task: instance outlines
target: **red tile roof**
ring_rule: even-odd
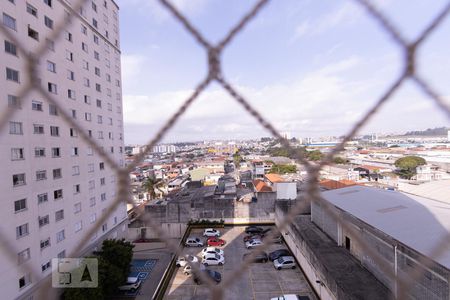
[[[253,180],[253,185],[254,185],[257,192],[271,192],[273,191],[271,187],[267,186],[265,182],[261,180],[257,179]]]
[[[270,173],[272,174],[267,174],[265,175],[266,179],[273,183],[279,182],[283,182],[285,181],[281,176],[277,174],[274,174]]]
[[[349,180],[342,180],[338,181],[329,179],[326,179],[319,182],[319,185],[327,189],[337,189],[355,185],[357,185],[357,183],[353,181]]]

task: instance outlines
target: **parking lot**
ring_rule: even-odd
[[[241,273],[241,277],[236,280],[231,287],[228,287],[225,292],[225,299],[268,299],[286,294],[295,294],[303,296],[307,296],[311,299],[316,299],[315,295],[304,276],[298,264],[295,269],[288,269],[276,270],[272,262],[269,261],[265,263],[253,263],[249,269]],[[223,282],[234,269],[239,268],[242,263],[244,254],[252,251],[246,249],[243,240],[246,235],[244,231],[246,226],[235,226],[231,227],[220,228],[221,238],[226,241],[225,245],[217,248],[224,249],[225,264],[222,266],[208,266],[207,268],[221,273]],[[164,299],[176,300],[199,299],[207,299],[209,292],[205,284],[201,285],[195,284],[191,275],[187,275],[183,274],[183,268],[181,267],[174,272],[170,283],[166,291]],[[182,254],[189,254],[197,256],[201,262],[201,254],[202,247],[185,247]],[[206,248],[206,238],[202,237],[203,229],[192,229],[190,237],[198,237],[204,242]],[[267,253],[288,247],[283,243],[271,245]],[[267,226],[261,226],[264,228],[270,228]]]

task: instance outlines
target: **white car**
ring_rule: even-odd
[[[271,300],[306,300],[310,298],[307,296],[301,296],[293,294],[287,294],[279,297],[271,298]]]
[[[183,267],[187,265],[187,262],[194,263],[198,262],[198,258],[196,256],[190,255],[184,255],[186,256],[181,256],[177,258],[176,265],[178,267]]]
[[[254,240],[250,240],[245,243],[245,247],[248,249],[253,249],[255,247],[259,246],[263,244],[261,240],[257,239],[252,239]]]
[[[292,268],[293,270],[296,266],[296,263],[294,257],[290,256],[283,256],[273,261],[275,269],[279,270],[287,268]]]
[[[221,235],[219,230],[211,228],[208,228],[204,230],[203,236],[208,237],[219,237]]]
[[[201,252],[201,255],[202,259],[205,255],[212,254],[217,254],[221,256],[224,256],[224,251],[218,248],[214,247],[206,247],[208,248],[204,248]]]
[[[206,266],[211,265],[222,265],[225,263],[224,256],[217,254],[208,254],[204,256],[202,260],[202,264]]]
[[[195,237],[190,237],[186,239],[185,245],[191,247],[203,247],[204,244],[203,243],[199,238]]]
[[[183,270],[183,273],[187,276],[192,274],[192,266],[190,265],[186,265]],[[199,265],[198,266],[200,270],[204,270],[206,269],[204,265],[201,264]]]
[[[141,283],[141,281],[136,277],[128,277],[127,280],[126,284],[118,287],[119,290],[122,291],[129,291],[134,292],[140,287]]]

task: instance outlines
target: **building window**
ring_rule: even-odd
[[[71,150],[71,155],[74,156],[78,156],[79,154],[78,147],[72,147]]]
[[[55,51],[55,44],[53,40],[47,39],[46,40],[46,44],[48,49],[52,51]]]
[[[33,133],[36,134],[44,134],[44,126],[40,124],[33,124]]]
[[[56,158],[60,157],[60,149],[59,147],[55,147],[51,149],[52,153],[52,157],[54,158]]]
[[[66,253],[64,249],[63,252],[62,250],[59,254],[58,252],[57,258],[65,258],[66,257]]]
[[[95,181],[93,180],[91,180],[88,182],[88,186],[89,190],[93,190],[95,187]]]
[[[19,83],[19,72],[16,70],[6,67],[6,79],[12,81]]]
[[[89,164],[88,165],[88,173],[90,173],[94,172],[94,165],[95,164],[91,163]]]
[[[100,60],[99,53],[95,51],[94,52],[94,58],[99,61]]]
[[[77,232],[81,230],[82,228],[82,221],[79,221],[74,224],[74,228],[75,232]]]
[[[27,209],[27,203],[26,199],[21,199],[14,202],[14,212],[17,213],[23,211]]]
[[[43,111],[43,103],[39,101],[33,100],[32,103],[32,110],[37,111]]]
[[[16,45],[11,42],[10,42],[6,40],[4,42],[5,52],[13,55],[17,56],[17,49]]]
[[[81,32],[85,35],[87,35],[87,27],[83,25],[81,25]],[[80,10],[80,14],[82,14],[82,8],[80,8],[81,12]]]
[[[64,210],[62,209],[55,212],[55,222],[59,221],[63,219],[64,219]]]
[[[14,174],[12,177],[13,182],[13,186],[21,186],[26,184],[25,177],[25,173],[21,173],[19,174]]]
[[[103,122],[102,116],[100,114],[99,116],[98,114],[97,119],[98,124],[102,124]]]
[[[95,67],[95,75],[100,76],[100,69],[97,67]]]
[[[97,29],[98,29],[98,24],[96,19],[94,18],[93,17],[92,22],[93,26]]]
[[[57,106],[52,104],[49,104],[49,113],[50,115],[54,115],[54,116],[58,115]]]
[[[11,121],[9,122],[10,128],[10,134],[14,134],[21,135],[23,134],[22,125],[22,123],[21,122],[17,122]]]
[[[91,121],[91,114],[89,113],[85,113],[85,120],[87,121]]]
[[[99,37],[98,36],[94,34],[93,37],[94,43],[98,45],[99,43]]]
[[[80,173],[80,171],[79,166],[72,166],[72,174],[73,176],[81,174]],[[79,191],[79,185],[75,185],[78,186],[78,193]]]
[[[44,0],[44,3],[48,5],[50,7],[52,7],[52,0]]]
[[[90,215],[90,223],[94,223],[96,220],[96,213],[94,213]],[[94,204],[95,206],[95,201]]]
[[[16,227],[16,238],[18,239],[23,237],[29,234],[29,232],[28,223],[26,223]]]
[[[70,128],[70,136],[73,137],[77,137],[77,132],[74,128]]]
[[[39,33],[37,31],[33,29],[29,26],[28,27],[28,36],[38,41],[39,41]]]
[[[90,200],[90,207],[92,207],[96,205],[96,201],[95,197],[91,197]]]
[[[72,34],[70,32],[66,31],[65,32],[65,38],[66,40],[71,42],[73,41]]]
[[[101,85],[97,83],[96,84],[96,90],[97,92],[101,92]]]
[[[63,190],[61,189],[57,189],[59,190],[55,190],[54,193],[54,200],[58,200],[63,198]]]
[[[84,97],[84,103],[89,104],[90,104],[90,96],[86,95]]]
[[[57,94],[57,85],[53,83],[49,82],[48,83],[48,90],[50,93]]]
[[[49,215],[45,215],[47,216],[39,217],[38,218],[39,227],[42,227],[49,224]]]
[[[82,42],[82,50],[86,52],[87,54],[88,52],[88,45],[86,43]]]
[[[85,60],[83,60],[83,69],[88,70],[89,70],[89,63]]]
[[[61,168],[56,168],[58,169],[53,169],[53,179],[58,179],[62,178],[62,172]]]
[[[30,283],[31,285],[31,274],[28,274],[24,276],[19,279],[19,288],[21,289],[29,285]]]
[[[16,30],[16,19],[4,13],[3,14],[3,25],[11,29]]]
[[[51,266],[51,261],[49,261],[47,262],[41,266],[42,272],[44,272],[50,268]]]
[[[100,178],[100,184],[101,186],[105,185],[105,178]]]
[[[99,164],[99,168],[100,170],[104,170],[104,162],[100,162]]]
[[[103,131],[98,131],[98,139],[103,139]]]
[[[83,79],[83,83],[85,87],[90,87],[90,80],[89,79],[84,77]]]
[[[51,72],[56,73],[56,64],[54,62],[48,61],[47,62],[47,70]]]
[[[68,89],[68,98],[75,100],[76,99],[76,95],[74,90]]]
[[[48,28],[53,29],[53,20],[46,16],[44,18],[44,23]]]
[[[58,243],[64,240],[65,238],[65,232],[66,231],[62,230],[56,233],[56,239],[57,243]]]
[[[24,148],[12,148],[11,151],[11,160],[15,161],[16,160],[23,160],[24,158]]]
[[[18,263],[19,265],[27,261],[31,258],[31,255],[30,248],[28,248],[18,253]]]
[[[39,170],[37,171],[36,172],[36,180],[38,181],[42,180],[46,180],[47,179],[46,174],[46,170]]]
[[[66,50],[66,59],[73,62],[74,61],[73,54],[73,53],[68,50]]]
[[[46,238],[48,239],[42,240],[40,242],[40,249],[42,250],[50,246],[50,237]]]
[[[35,157],[45,157],[45,148],[41,147],[37,147],[34,149]]]
[[[12,107],[20,109],[21,108],[21,104],[18,98],[17,97],[17,96],[7,94],[9,95],[7,96],[8,102],[8,107]]]
[[[108,231],[107,230],[107,223],[106,223],[102,225],[102,232]]]
[[[101,201],[106,201],[106,193],[102,193],[101,196]]]
[[[38,194],[37,196],[38,204],[40,204],[48,201],[48,194],[46,193],[41,193],[43,194]]]
[[[75,75],[73,71],[69,70],[67,70],[67,79],[74,81],[75,79]]]
[[[59,127],[55,126],[50,126],[50,130],[51,136],[59,136]]]
[[[37,9],[28,3],[26,5],[26,10],[27,12],[35,17],[37,17]]]

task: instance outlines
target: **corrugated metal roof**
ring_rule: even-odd
[[[339,208],[349,213],[373,227],[378,229],[389,235],[393,238],[425,255],[430,255],[432,250],[442,239],[447,238],[450,232],[450,202],[447,197],[447,203],[406,193],[361,186],[353,186],[340,189],[327,191],[322,193],[323,198]],[[446,251],[443,255],[433,260],[450,269],[450,251]]]

